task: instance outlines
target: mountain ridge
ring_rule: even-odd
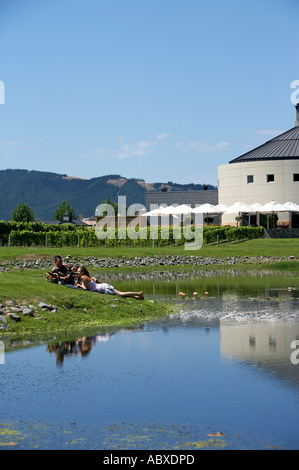
[[[0,170],[0,220],[10,220],[12,216],[12,211],[22,202],[30,206],[34,213],[35,218],[46,220],[52,220],[54,212],[60,203],[66,200],[75,210],[77,216],[83,213],[86,218],[94,215],[96,207],[108,198],[113,202],[117,202],[119,196],[127,196],[127,206],[134,204],[145,204],[145,191],[168,190],[184,191],[193,190],[203,190],[204,184],[177,184],[172,182],[164,183],[147,183],[141,178],[127,178],[117,174],[100,176],[89,179],[51,172],[46,172],[37,170],[15,169]],[[214,186],[207,184],[208,189],[218,189]]]

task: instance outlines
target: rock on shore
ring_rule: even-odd
[[[39,316],[39,308],[43,311],[52,312],[57,312],[58,308],[54,305],[47,304],[43,302],[39,302],[38,306],[31,305],[24,305],[15,303],[15,301],[11,300],[6,302],[6,305],[0,304],[0,330],[5,330],[9,329],[9,325],[7,325],[7,320],[8,318],[16,322],[20,322],[24,316],[28,315],[34,317],[35,319],[39,319],[44,318]]]
[[[153,267],[190,266],[194,267],[199,266],[231,266],[239,264],[243,265],[262,264],[274,263],[284,261],[292,261],[297,260],[295,256],[271,257],[265,256],[246,256],[220,257],[215,256],[206,258],[199,256],[186,255],[150,256],[125,258],[127,257],[117,258],[99,258],[92,256],[84,258],[76,258],[69,255],[64,258],[64,264],[84,265],[90,268],[115,268],[132,267],[136,268]],[[13,269],[22,271],[29,269],[43,269],[46,271],[52,268],[54,264],[52,260],[47,257],[41,257],[35,260],[21,259],[5,261],[0,264],[0,272],[6,272]]]

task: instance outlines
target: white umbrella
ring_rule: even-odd
[[[259,210],[259,212],[267,213],[274,212],[280,212],[287,211],[286,207],[283,205],[275,201],[272,201],[262,206]]]
[[[292,202],[286,202],[284,205],[289,213],[290,213],[291,212],[299,212],[299,205],[296,204]],[[292,216],[289,214],[289,225],[292,229]]]
[[[139,215],[144,216],[155,217],[153,216],[160,217],[158,216],[163,217],[168,215],[172,212],[169,212],[172,206],[169,207],[167,206],[162,205],[157,208],[143,214],[141,214]],[[179,218],[175,215],[173,215],[173,218]]]
[[[166,207],[162,205],[157,208],[143,214],[140,215],[143,216],[156,216],[163,215],[163,210],[167,208],[167,205]]]
[[[174,214],[176,210],[179,206],[180,205],[177,204],[173,205],[166,207],[162,210],[163,215],[167,215]]]
[[[170,216],[174,219],[179,219],[178,215],[175,215],[175,212],[178,206],[178,204],[174,204],[176,205],[173,205],[162,208],[159,214],[162,217],[166,216]]]
[[[218,204],[216,205],[215,206],[215,211],[217,211],[217,213],[222,213],[226,210],[228,206],[224,204]]]
[[[173,207],[173,211],[171,211],[171,214],[176,214],[180,215],[185,214],[190,214],[195,210],[191,208],[191,207],[184,204],[182,204],[176,207],[172,206]]]
[[[250,206],[244,203],[240,202],[237,202],[232,205],[227,207],[227,209],[223,211],[226,214],[239,214],[239,219],[241,213],[248,213],[252,212],[252,210]],[[237,225],[238,227],[238,223],[237,221]],[[238,220],[237,217],[236,220]]]
[[[215,208],[215,206],[209,203],[206,203],[199,206],[198,206],[194,209],[191,211],[195,214],[207,214],[207,219],[206,219],[209,226],[209,214],[211,214],[216,213]]]
[[[262,206],[262,204],[258,203],[257,203],[250,205],[250,206],[253,212],[259,212]]]
[[[192,209],[192,213],[206,213],[208,214],[215,213],[215,206],[211,204],[208,203],[197,206],[195,209]]]
[[[222,212],[230,214],[239,213],[247,213],[252,212],[252,210],[250,206],[244,203],[240,202],[237,202],[232,205],[227,207],[227,209]]]
[[[279,203],[275,201],[272,201],[262,206],[259,210],[259,212],[264,213],[268,213],[266,214],[272,213],[274,217],[274,214],[276,212],[283,212],[287,211],[286,207]],[[267,214],[267,228],[269,228],[269,217]],[[274,218],[273,219],[273,229],[275,225],[276,227],[276,221],[274,224]]]
[[[285,202],[287,203],[283,204],[287,211],[294,212],[299,212],[299,205],[296,204],[291,202]]]
[[[250,205],[251,211],[250,213],[256,213],[256,221],[257,225],[260,225],[260,215],[259,213],[262,206],[263,205],[259,203],[255,203]],[[249,225],[251,225],[251,221],[250,216],[249,214]]]

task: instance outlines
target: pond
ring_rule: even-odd
[[[193,451],[199,449],[299,449],[299,355],[291,346],[299,337],[299,292],[298,275],[277,273],[203,272],[194,270],[186,272],[139,274],[135,273],[110,275],[108,280],[121,290],[143,290],[148,298],[159,298],[178,303],[178,313],[168,318],[130,330],[96,331],[93,336],[74,339],[66,342],[53,340],[48,343],[16,348],[7,345],[0,361],[0,445],[2,449],[169,449]]]

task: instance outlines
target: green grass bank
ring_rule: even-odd
[[[6,317],[6,322],[2,323],[7,329],[0,330],[0,338],[19,338],[24,337],[28,338],[39,337],[45,339],[55,336],[70,337],[74,334],[81,334],[99,329],[112,328],[127,328],[140,326],[146,322],[165,315],[172,310],[171,306],[151,300],[140,301],[129,298],[124,299],[117,296],[103,295],[78,289],[71,289],[64,286],[46,282],[42,270],[29,270],[21,272],[13,271],[0,274],[0,301],[2,313],[1,318]],[[33,315],[24,315],[18,311],[16,315],[21,319],[17,321],[5,314],[9,301],[14,301],[14,307],[19,308],[25,306],[33,311]],[[57,311],[47,311],[39,307],[40,302],[57,307]]]

